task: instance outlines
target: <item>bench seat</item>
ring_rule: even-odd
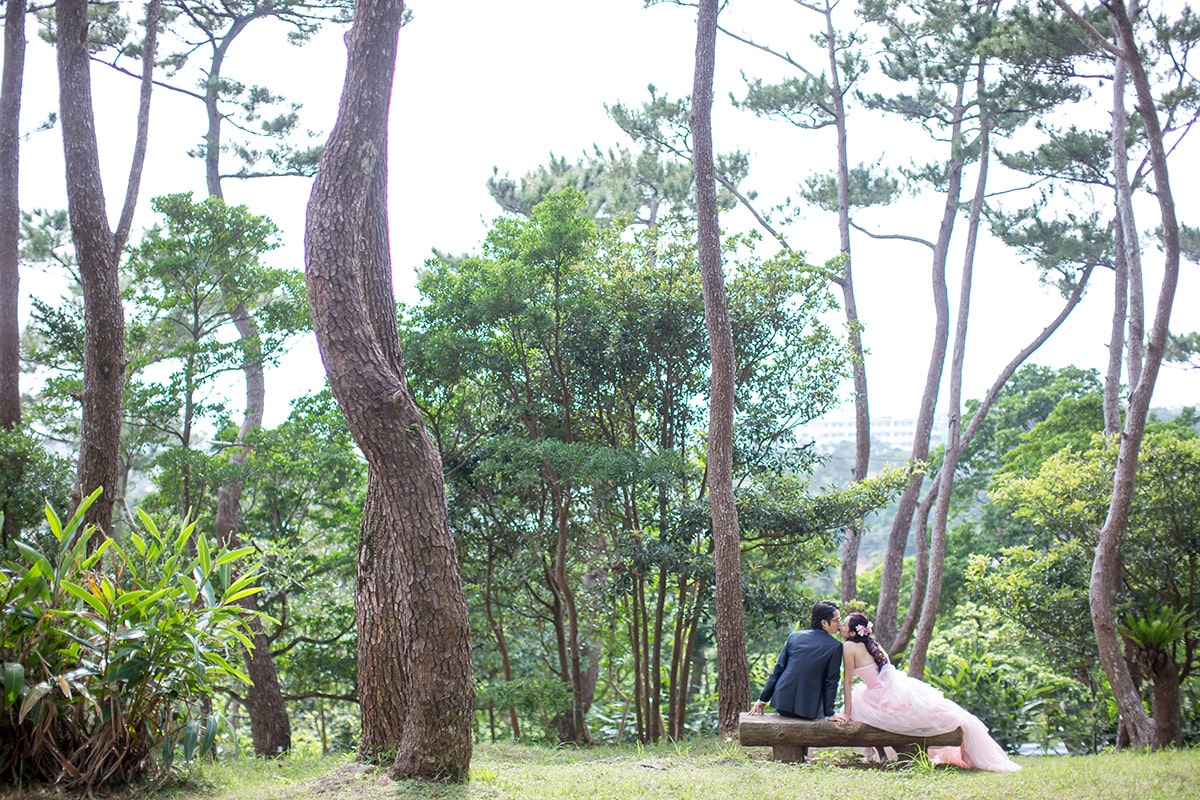
[[[962,728],[929,736],[919,736],[888,731],[859,722],[852,721],[841,725],[827,720],[806,720],[781,716],[775,712],[756,716],[744,711],[739,718],[739,741],[742,746],[771,746],[773,760],[788,762],[801,761],[804,747],[890,747],[901,753],[915,753],[918,748],[961,745],[962,740]]]

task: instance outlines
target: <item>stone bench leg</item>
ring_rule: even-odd
[[[796,763],[803,762],[804,746],[800,745],[786,744],[776,744],[772,746],[772,756],[773,760],[787,763]]]

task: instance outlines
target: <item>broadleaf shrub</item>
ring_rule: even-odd
[[[209,543],[193,522],[161,531],[150,517],[139,512],[140,529],[131,532],[123,543],[109,537],[94,545],[95,530],[82,524],[83,513],[99,494],[97,490],[64,525],[50,507],[46,508],[47,525],[57,546],[50,555],[29,542],[17,542],[19,558],[0,565],[0,600],[3,604],[0,650],[4,683],[0,698],[0,783],[52,782],[67,788],[90,790],[152,778],[170,769],[178,748],[186,760],[202,756],[214,746],[221,718],[204,712],[217,680],[249,681],[231,662],[230,655],[250,644],[247,625],[253,613],[237,604],[237,598],[254,591],[259,569],[246,548],[232,552]]]

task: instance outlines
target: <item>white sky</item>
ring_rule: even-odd
[[[390,204],[397,297],[413,301],[412,274],[434,247],[456,253],[475,251],[498,210],[485,189],[493,168],[517,177],[555,155],[576,159],[594,145],[629,144],[605,113],[604,103],[641,104],[649,82],[674,98],[691,92],[695,32],[693,11],[666,4],[644,10],[641,0],[423,0],[412,4],[416,20],[402,32],[392,112]],[[898,242],[878,243],[858,235],[854,242],[857,293],[868,355],[868,378],[874,415],[915,416],[923,387],[933,322],[928,249]],[[741,149],[751,155],[751,174],[742,187],[758,190],[763,201],[780,201],[811,172],[833,164],[830,134],[803,132],[729,108],[728,94],[741,91],[740,71],[775,81],[788,74],[777,61],[722,36],[719,41],[714,134],[717,150]],[[964,396],[981,397],[1001,367],[1058,311],[1057,295],[1038,286],[1033,270],[1000,248],[986,248],[977,260]],[[333,124],[346,58],[339,33],[330,33],[298,50],[284,44],[281,29],[268,27],[231,48],[225,75],[271,88],[304,104],[304,125],[325,135]],[[184,155],[204,134],[202,106],[158,88],[137,230],[152,223],[147,200],[154,195],[189,190],[204,193],[203,164]],[[132,141],[137,87],[133,81],[96,66],[97,119],[110,215],[119,211]],[[1111,302],[1111,275],[1094,275],[1086,302],[1032,361],[1055,366],[1105,367]],[[285,231],[287,246],[275,254],[275,264],[300,268],[308,182],[296,179],[225,183],[226,199],[271,217]],[[812,64],[820,57],[807,40],[818,18],[788,0],[759,0],[753,20],[724,17],[722,22],[772,41]],[[22,154],[22,207],[66,206],[58,129],[27,136]],[[893,119],[851,129],[852,160],[901,164],[927,143]],[[22,130],[31,131],[57,104],[53,52],[30,33]],[[864,215],[861,222],[878,230],[935,238],[941,199],[924,198]],[[287,414],[284,385],[297,392],[320,385],[320,366],[313,342],[303,342],[285,364],[286,380],[268,383],[271,425]],[[818,263],[836,251],[836,223],[814,210],[787,234]],[[1160,376],[1155,405],[1200,404],[1200,372],[1165,366]],[[1196,142],[1172,160],[1180,220],[1197,224],[1199,202],[1194,185]],[[1200,281],[1195,265],[1184,263],[1171,330],[1197,330]],[[1146,247],[1148,308],[1156,304],[1158,251]],[[50,294],[56,291],[42,275],[25,270],[21,293]],[[950,272],[952,315],[962,247],[961,236],[952,249]],[[1141,228],[1156,227],[1155,206],[1142,208]],[[733,212],[722,225],[748,227],[744,212]],[[1107,115],[1089,124],[1105,126]]]

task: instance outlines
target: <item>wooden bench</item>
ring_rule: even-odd
[[[841,725],[827,720],[806,720],[781,716],[775,712],[756,716],[744,711],[739,718],[739,741],[742,746],[771,746],[773,760],[791,763],[801,761],[804,747],[891,747],[899,753],[914,754],[918,748],[925,749],[931,746],[953,746],[962,744],[962,731],[960,727],[948,732],[929,736],[917,736],[884,730],[859,722],[852,721]]]

